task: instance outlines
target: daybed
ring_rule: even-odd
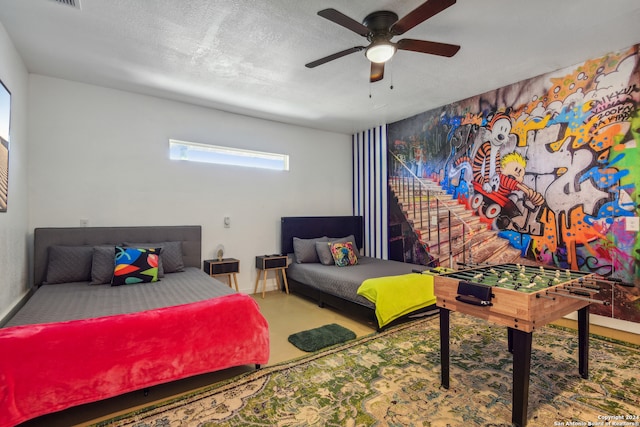
[[[269,356],[269,337],[267,323],[252,297],[234,292],[225,284],[210,277],[201,270],[201,226],[152,227],[42,228],[34,231],[34,284],[39,287],[27,302],[0,332],[0,426],[11,426],[35,417],[67,408],[195,375],[247,364],[266,364]],[[134,252],[147,255],[150,266],[156,260],[158,265],[145,271],[160,281],[111,286],[100,271],[101,255],[117,253],[115,247],[126,244]],[[127,280],[134,276],[127,269]]]
[[[357,264],[348,266],[337,266],[332,260],[319,255],[314,259],[314,250],[319,250],[332,242],[351,241],[358,248],[362,248],[363,238],[363,224],[361,216],[325,216],[321,217],[281,217],[281,252],[293,258],[287,270],[289,290],[317,301],[320,306],[328,305],[372,322],[380,329],[412,316],[437,313],[433,291],[433,277],[427,274],[416,274],[415,271],[426,271],[427,267],[412,264],[357,255]]]

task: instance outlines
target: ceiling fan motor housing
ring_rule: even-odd
[[[370,29],[370,33],[367,37],[370,42],[383,38],[388,41],[391,39],[392,35],[389,30],[394,23],[398,21],[398,15],[391,11],[376,11],[366,16],[363,21],[363,25]]]

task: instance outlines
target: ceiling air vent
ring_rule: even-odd
[[[55,2],[64,5],[73,7],[79,10],[81,9],[80,0],[52,0]]]

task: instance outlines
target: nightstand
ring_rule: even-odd
[[[212,277],[221,276],[227,276],[229,287],[232,287],[232,278],[237,292],[238,290],[237,274],[239,271],[239,260],[232,258],[224,258],[220,260],[216,259],[203,260],[203,270]]]
[[[262,278],[262,298],[264,298],[268,271],[274,271],[276,280],[278,283],[278,271],[282,275],[282,279],[284,283],[287,295],[289,294],[288,283],[286,275],[286,270],[288,263],[288,257],[285,255],[265,255],[261,256],[256,256],[256,269],[260,270],[257,275],[255,284],[254,295],[257,291],[261,276]]]

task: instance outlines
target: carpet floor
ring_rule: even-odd
[[[372,426],[510,426],[511,416],[512,356],[507,350],[506,328],[492,325],[458,313],[451,313],[451,387],[447,390],[440,387],[439,329],[437,316],[412,322],[314,353],[308,356],[248,373],[228,381],[97,424],[101,426],[131,426],[140,427],[173,426]],[[577,333],[558,327],[547,326],[534,333],[529,392],[528,426],[580,425],[604,425],[608,417],[630,417],[632,423],[640,420],[640,382],[637,374],[640,363],[640,347],[594,336],[590,338],[589,380],[582,379],[577,371]]]

